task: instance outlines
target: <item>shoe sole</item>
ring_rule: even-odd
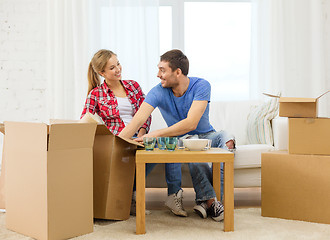
[[[183,217],[187,217],[189,215],[187,214],[176,212],[174,210],[170,209],[172,213],[176,215],[177,216]]]
[[[224,218],[224,214],[222,213],[221,212],[220,216],[214,217],[212,217],[213,220],[219,222],[223,220]]]
[[[186,213],[181,213],[174,210],[165,204],[165,205],[171,212],[177,216],[183,217],[187,217],[189,215]]]
[[[207,214],[205,210],[202,206],[197,205],[197,206],[194,207],[195,214],[196,212],[200,217],[204,219],[207,218]]]

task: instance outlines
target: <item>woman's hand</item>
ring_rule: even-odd
[[[140,128],[140,129],[138,133],[137,138],[139,138],[146,134],[146,129],[144,128]]]
[[[158,136],[157,131],[153,131],[153,132],[146,134],[145,134],[141,136],[138,135],[138,138],[132,139],[135,141],[139,142],[143,142],[143,138],[146,137],[158,137],[159,135]]]

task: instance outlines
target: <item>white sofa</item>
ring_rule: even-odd
[[[262,102],[254,101],[239,101],[235,102],[210,102],[210,122],[216,130],[225,130],[234,134],[236,139],[236,145],[237,149],[235,153],[234,170],[234,187],[240,188],[253,187],[261,187],[261,153],[275,150],[283,150],[287,149],[288,134],[287,127],[287,118],[278,118],[273,119],[271,124],[274,138],[274,145],[260,144],[248,144],[247,131],[247,118],[252,107],[258,105],[262,104]],[[149,175],[146,182],[146,187],[160,188],[167,187],[165,179],[164,164],[158,164]],[[166,124],[157,108],[152,115],[153,117],[150,131],[166,127]],[[182,187],[192,187],[192,183],[187,164],[182,164]]]

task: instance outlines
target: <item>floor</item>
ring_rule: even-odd
[[[261,207],[261,188],[234,188],[234,200],[235,208],[254,207]],[[166,198],[167,194],[167,189],[163,188],[146,188],[146,208],[152,210],[161,209],[165,209],[164,202]],[[194,198],[195,200],[195,194],[193,188],[183,188],[183,204],[186,209],[193,208],[195,203]]]

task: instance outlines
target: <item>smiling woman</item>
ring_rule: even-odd
[[[98,114],[102,119],[107,127],[113,134],[118,135],[124,127],[128,124],[140,107],[144,99],[144,95],[138,83],[132,80],[122,80],[121,77],[122,68],[116,54],[108,50],[102,49],[95,53],[89,65],[88,72],[88,93],[84,109],[82,113],[81,118],[88,112],[92,114]],[[137,133],[137,136],[141,136],[148,132],[151,120],[150,116]],[[100,77],[104,77],[104,82],[101,83]]]

